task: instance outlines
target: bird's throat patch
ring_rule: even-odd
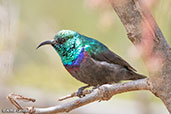
[[[83,64],[85,60],[88,56],[88,51],[87,53],[83,47],[79,55],[76,60],[73,61],[69,64],[63,65],[66,67],[78,67],[82,64]]]

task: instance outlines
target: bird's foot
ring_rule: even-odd
[[[80,87],[77,92],[77,96],[80,97],[80,98],[86,96],[84,95],[83,94],[83,90],[91,86],[89,85],[81,87]]]
[[[91,89],[96,89],[100,87],[99,83],[98,85],[95,86]]]

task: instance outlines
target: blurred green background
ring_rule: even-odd
[[[8,93],[13,92],[40,99],[37,104],[37,106],[47,107],[58,103],[57,98],[75,91],[84,84],[72,78],[68,72],[64,68],[58,55],[50,46],[46,46],[37,50],[35,49],[40,42],[50,39],[52,39],[57,32],[63,29],[70,29],[98,40],[102,42],[115,52],[125,59],[141,73],[147,75],[149,75],[145,68],[144,64],[141,59],[136,57],[136,51],[134,47],[127,37],[127,34],[121,22],[109,4],[104,0],[0,0],[0,79],[0,108],[13,107],[7,102],[6,97]],[[112,113],[121,114],[125,113],[130,114],[166,114],[168,113],[166,109],[159,99],[153,96],[150,92],[144,91],[140,92],[132,92],[114,96],[112,100],[108,102],[89,105],[73,111],[70,113],[93,114],[99,113],[98,109],[102,106],[100,113]],[[167,41],[171,46],[171,1],[169,0],[161,1],[163,0],[146,0],[146,3],[152,13],[163,33]],[[125,107],[125,112],[121,109]],[[41,101],[42,105],[39,105]],[[139,107],[135,104],[139,104]],[[113,110],[115,106],[116,110]]]

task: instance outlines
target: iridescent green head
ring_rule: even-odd
[[[82,42],[82,40],[80,38],[81,35],[78,33],[74,31],[70,30],[62,30],[58,32],[55,36],[53,40],[46,41],[41,43],[37,48],[38,48],[43,45],[49,44],[53,46],[56,51],[60,56],[64,65],[67,64],[71,64],[72,61],[76,59],[81,51],[82,47],[83,47]]]

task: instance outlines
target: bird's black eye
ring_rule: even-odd
[[[63,43],[67,40],[64,38],[62,38],[61,41]]]
[[[58,39],[58,43],[61,44],[67,41],[66,40],[65,38],[61,38],[63,39]]]

